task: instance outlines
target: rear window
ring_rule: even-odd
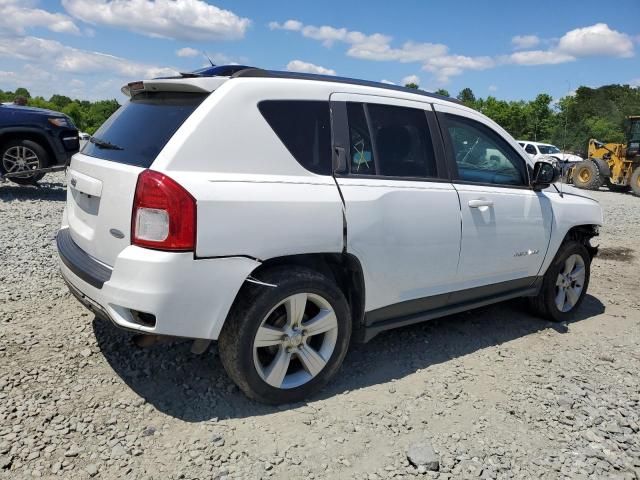
[[[324,175],[330,175],[332,170],[331,151],[331,135],[329,105],[329,101],[270,100],[259,102],[259,110],[270,126],[295,159],[304,167],[314,173]]]
[[[95,141],[86,143],[81,153],[91,156],[112,161],[146,168],[150,167],[156,157],[176,131],[206,97],[207,94],[175,92],[144,92],[136,96],[116,111],[94,134]]]

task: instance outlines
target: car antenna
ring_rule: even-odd
[[[203,52],[203,54],[207,59],[208,60],[212,67],[214,67],[216,66],[212,61],[208,54],[207,53],[203,51],[202,54]]]

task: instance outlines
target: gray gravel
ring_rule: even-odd
[[[554,325],[530,316],[518,301],[494,306],[379,335],[370,344],[353,348],[337,381],[311,402],[273,408],[249,402],[226,377],[213,347],[202,356],[192,355],[188,341],[177,341],[144,349],[133,347],[130,335],[95,319],[69,295],[58,273],[54,240],[65,198],[62,174],[49,175],[39,189],[0,184],[0,478],[316,478],[380,479],[385,478],[604,478],[637,479],[640,475],[640,319],[639,280],[640,198],[603,191],[596,194],[605,209],[606,225],[599,240],[604,253],[593,265],[592,286],[579,317],[566,325]],[[439,461],[437,472],[409,460],[408,451],[427,446]]]

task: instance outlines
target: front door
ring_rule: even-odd
[[[515,147],[515,143],[479,115],[454,107],[436,105],[454,177],[453,183],[459,194],[462,217],[462,236],[460,262],[457,272],[458,287],[463,290],[492,285],[494,289],[475,289],[482,296],[528,287],[538,274],[545,256],[551,235],[552,211],[550,203],[543,193],[533,191],[529,186],[527,162]]]

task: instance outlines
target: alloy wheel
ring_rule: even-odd
[[[16,173],[24,171],[26,172],[40,168],[39,167],[39,159],[36,153],[28,147],[18,145],[9,148],[4,153],[2,159],[3,168],[6,173]],[[26,178],[31,176],[29,173],[24,173],[26,174],[19,177]]]
[[[307,383],[322,371],[330,359],[335,349],[338,336],[338,323],[336,315],[328,301],[318,295],[309,293],[297,293],[284,299],[266,315],[256,333],[253,347],[254,365],[263,381],[275,388],[288,389],[295,388]]]
[[[556,283],[556,292],[555,303],[557,308],[562,312],[570,312],[579,300],[583,290],[585,281],[586,271],[584,260],[579,254],[572,254],[565,261],[563,269],[558,275]]]

